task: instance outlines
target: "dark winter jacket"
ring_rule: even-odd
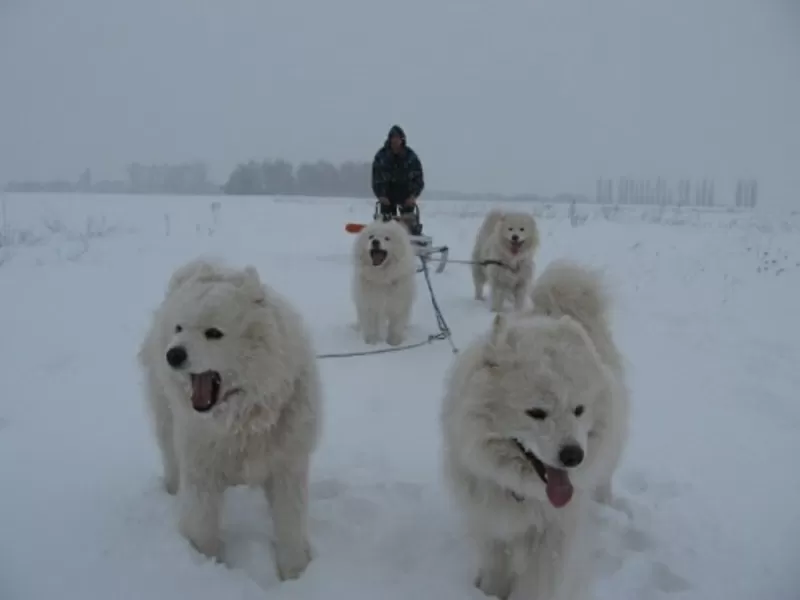
[[[395,125],[390,131],[383,146],[375,155],[372,166],[372,189],[376,197],[386,197],[393,201],[398,202],[404,200],[409,196],[419,197],[424,188],[424,176],[422,164],[414,150],[407,146],[404,132],[400,127]],[[399,134],[403,141],[403,147],[400,153],[396,155],[392,152],[389,139],[394,134]],[[399,199],[398,195],[406,196]]]

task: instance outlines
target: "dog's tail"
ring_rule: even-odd
[[[607,329],[610,301],[609,293],[601,273],[572,261],[563,259],[551,262],[538,277],[531,291],[531,298],[533,302],[532,314],[559,317],[565,315],[577,320],[590,332],[604,333]]]

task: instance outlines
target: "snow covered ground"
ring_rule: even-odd
[[[269,548],[270,525],[266,503],[258,492],[238,488],[229,494],[224,515],[224,534],[233,568],[213,564],[197,555],[176,532],[174,499],[161,490],[160,464],[143,405],[135,354],[147,321],[176,265],[198,254],[217,254],[237,264],[255,263],[266,280],[294,300],[311,324],[319,353],[364,349],[350,325],[355,319],[349,295],[351,237],[343,231],[344,221],[369,218],[369,201],[313,199],[12,196],[5,197],[0,254],[0,376],[5,386],[0,398],[0,596],[3,600],[286,599],[464,600],[484,598],[473,586],[473,555],[440,481],[438,415],[443,375],[453,357],[445,342],[402,353],[321,362],[327,403],[324,438],[313,465],[310,510],[315,559],[301,580],[282,584],[276,579]],[[605,216],[599,208],[578,207],[583,223],[573,228],[563,207],[539,210],[543,241],[538,264],[567,255],[606,268],[616,287],[615,331],[628,359],[635,404],[633,436],[617,481],[617,491],[630,505],[630,513],[598,510],[604,548],[598,556],[597,600],[790,600],[800,598],[800,473],[794,461],[800,452],[800,318],[800,235],[797,224],[779,217],[650,209]],[[489,310],[473,301],[469,267],[453,264],[433,282],[458,346],[490,324]],[[437,242],[450,244],[452,258],[465,258],[486,204],[429,203],[424,225]],[[435,320],[424,294],[419,296],[413,321],[414,338],[435,332]],[[339,295],[320,295],[318,287],[341,290]]]

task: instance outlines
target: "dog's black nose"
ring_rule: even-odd
[[[372,240],[371,244],[373,248],[379,248],[380,246],[380,244],[379,240]]]
[[[517,234],[513,234],[511,237],[511,241],[513,242],[517,242],[519,241],[519,237]]]
[[[559,460],[564,466],[569,468],[578,466],[584,460],[584,452],[580,446],[576,445],[568,445],[563,447],[562,447],[559,453]]]
[[[174,368],[179,368],[185,363],[188,357],[188,354],[184,347],[180,346],[176,346],[169,349],[166,354],[166,359],[169,365]]]

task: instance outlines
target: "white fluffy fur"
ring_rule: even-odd
[[[480,565],[475,584],[490,596],[536,600],[572,600],[582,595],[586,570],[580,564],[580,550],[586,550],[578,539],[591,496],[607,501],[611,493],[610,482],[627,439],[629,402],[620,355],[615,347],[608,323],[606,299],[599,276],[577,265],[558,261],[543,272],[533,288],[534,309],[509,318],[497,314],[491,332],[472,343],[459,357],[448,377],[441,418],[445,447],[445,478],[479,548]],[[558,509],[548,499],[543,482],[514,439],[548,465],[563,468],[558,455],[564,445],[578,445],[585,451],[584,459],[578,466],[566,469],[575,491],[570,502]],[[533,418],[534,407],[548,412],[544,419]],[[576,407],[582,406],[585,412],[576,415]]]
[[[137,356],[145,375],[147,404],[152,414],[156,437],[162,455],[166,491],[179,497],[179,530],[198,551],[224,561],[220,532],[220,511],[225,489],[240,484],[262,487],[272,509],[275,538],[275,561],[281,579],[298,578],[312,558],[307,532],[307,495],[310,458],[317,444],[321,419],[320,386],[315,354],[303,320],[286,299],[262,283],[255,268],[235,269],[200,258],[175,270]],[[190,374],[213,369],[221,374],[220,401],[207,413],[196,412],[191,404]],[[168,349],[179,346],[187,349],[188,361],[180,368],[170,367],[165,358]],[[221,339],[207,339],[204,332],[215,327],[225,334]]]
[[[603,455],[603,461],[597,468],[600,478],[595,493],[595,500],[608,504],[612,502],[612,476],[616,469],[627,441],[629,416],[629,400],[623,359],[613,339],[610,322],[610,297],[605,283],[600,273],[568,260],[563,259],[552,262],[541,274],[531,292],[533,307],[527,314],[533,316],[539,315],[554,318],[568,317],[580,323],[596,350],[614,385],[614,411],[608,421],[609,430],[606,436],[610,442]]]
[[[487,214],[476,235],[472,256],[472,271],[476,300],[484,300],[483,289],[488,280],[491,290],[491,311],[500,312],[506,299],[511,299],[515,310],[522,310],[534,276],[535,265],[534,257],[539,245],[539,236],[536,221],[532,215],[524,212],[506,211],[495,209]],[[517,236],[522,245],[516,253],[512,252],[511,236]],[[507,266],[489,265],[483,266],[483,262],[488,260],[499,261]]]
[[[392,346],[403,343],[409,322],[416,293],[416,257],[406,228],[395,221],[384,222],[376,220],[365,227],[359,234],[354,245],[353,300],[356,308],[359,328],[366,343],[375,344],[380,341],[383,325],[387,325],[386,342]],[[374,243],[388,255],[382,264],[374,266],[370,253]]]

